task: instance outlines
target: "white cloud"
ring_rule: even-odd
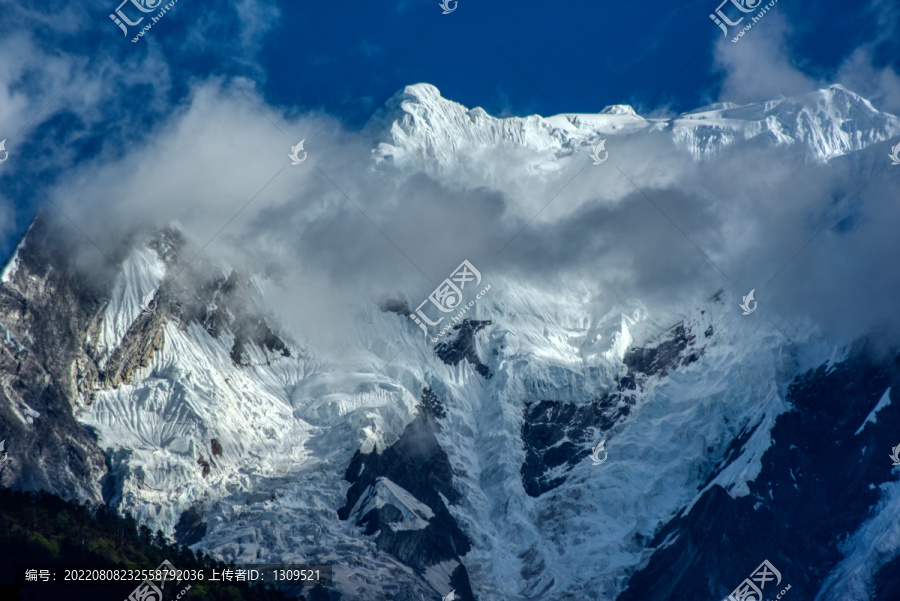
[[[757,148],[735,148],[712,162],[697,163],[675,148],[663,132],[620,139],[614,161],[581,174],[522,231],[517,233],[579,169],[573,164],[546,178],[503,178],[523,157],[521,150],[492,150],[454,171],[452,180],[373,166],[371,132],[347,132],[322,115],[286,113],[268,105],[249,81],[216,79],[194,82],[190,94],[175,106],[169,105],[167,62],[151,48],[126,64],[101,58],[49,106],[27,133],[63,109],[80,116],[88,131],[113,119],[122,130],[92,158],[77,163],[64,147],[55,151],[56,180],[47,192],[95,243],[113,256],[119,243],[133,228],[179,221],[197,250],[212,239],[203,256],[216,257],[279,276],[285,293],[281,305],[303,331],[333,336],[346,307],[390,295],[420,298],[465,258],[486,273],[531,280],[534,285],[551,287],[565,280],[589,282],[597,291],[618,298],[637,297],[659,306],[706,297],[731,282],[745,293],[752,288],[786,320],[811,314],[830,330],[850,337],[893,318],[886,298],[896,298],[900,283],[883,271],[879,257],[897,256],[899,244],[887,224],[900,222],[896,208],[880,199],[897,196],[894,179],[877,180],[860,197],[853,228],[821,234],[766,291],[762,285],[823,225],[829,210],[865,183],[865,176],[852,161],[836,161],[826,168],[808,164],[788,150],[762,152]],[[792,66],[779,31],[778,13],[772,13],[737,44],[721,41],[716,48],[716,64],[725,71],[721,99],[737,102],[763,100],[813,89],[821,84]],[[3,48],[22,60],[0,66],[0,95],[5,95],[0,125],[21,121],[29,108],[49,97],[80,68],[79,59],[51,56],[25,35],[8,39]],[[151,108],[164,118],[146,123],[128,120],[129,92],[152,82]],[[15,86],[23,73],[43,64],[41,84],[25,92]],[[286,154],[303,137],[310,157],[300,166],[291,166]],[[863,49],[848,59],[846,73],[864,73],[871,56]],[[882,69],[878,88],[888,100],[895,91],[897,75]],[[272,10],[245,29],[253,40],[271,25]]]
[[[790,26],[778,11],[770,11],[736,43],[731,42],[733,35],[721,39],[715,44],[714,61],[716,68],[725,73],[720,92],[720,100],[739,104],[763,101],[807,92],[826,85],[804,74],[792,63],[783,31],[790,35]]]

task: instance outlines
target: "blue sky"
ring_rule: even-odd
[[[437,0],[345,4],[251,0],[213,4],[182,0],[136,44],[129,41],[109,18],[118,3],[99,0],[79,6],[56,0],[35,7],[0,1],[0,132],[13,159],[0,166],[0,254],[6,255],[39,207],[52,205],[59,178],[91,170],[99,161],[124,156],[172,123],[199,84],[215,80],[235,89],[272,121],[317,110],[338,117],[349,129],[359,128],[373,111],[404,85],[423,81],[435,84],[446,98],[499,115],[551,114],[561,112],[597,112],[608,104],[630,103],[642,113],[677,113],[716,101],[748,102],[789,95],[838,81],[871,99],[879,109],[900,113],[898,6],[882,0],[863,3],[781,1],[739,44],[729,44],[708,16],[717,8],[717,0],[696,0],[681,4],[660,1],[611,3],[475,2],[460,0],[452,14],[442,15]]]
[[[322,26],[337,19],[331,8],[301,4],[282,7],[282,17],[267,37],[258,59],[268,77],[265,88],[267,98],[282,105],[303,104],[335,109],[350,98],[349,117],[361,119],[405,83],[424,81],[435,84],[445,96],[469,106],[481,106],[493,114],[548,114],[556,112],[595,112],[610,104],[629,103],[647,108],[669,107],[678,113],[718,99],[722,73],[717,72],[713,55],[714,44],[722,35],[708,17],[718,3],[699,0],[682,4],[657,2],[631,3],[544,3],[503,1],[487,3],[461,2],[453,14],[440,16],[433,1],[403,3],[390,12],[380,3],[362,4],[335,28]],[[791,35],[792,53],[813,71],[834,71],[846,55],[871,36],[872,16],[857,7],[848,12],[846,4],[832,1],[812,4],[782,0],[777,9],[795,28]],[[895,42],[885,46],[885,58],[898,56]],[[362,93],[357,91],[374,76]]]

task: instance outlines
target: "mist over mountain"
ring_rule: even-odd
[[[39,214],[8,260],[0,278],[0,428],[11,461],[0,474],[1,485],[108,505],[181,542],[231,563],[334,563],[332,599],[412,601],[455,593],[458,600],[723,599],[766,559],[780,571],[777,585],[798,599],[895,599],[900,541],[894,522],[900,490],[889,458],[900,418],[891,399],[900,366],[897,335],[898,177],[888,156],[900,133],[900,121],[841,85],[760,103],[712,105],[670,118],[641,117],[630,105],[612,105],[598,113],[498,118],[447,99],[431,84],[415,84],[396,93],[359,132],[342,130],[315,116],[280,123],[306,140],[307,160],[291,166],[280,140],[248,105],[211,85],[200,86],[190,105],[149,143],[66,176],[48,193],[80,229],[76,232],[53,213]],[[456,281],[465,315],[437,310],[428,296],[465,263],[474,270]],[[421,327],[414,318],[422,308],[439,326]],[[238,158],[230,151],[236,138],[251,147]],[[219,178],[205,178],[204,164],[215,165]],[[602,441],[606,459],[593,460]]]

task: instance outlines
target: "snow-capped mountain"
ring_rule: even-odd
[[[890,139],[900,134],[900,118],[878,111],[865,99],[837,84],[825,89],[789,98],[741,106],[725,103],[700,108],[673,118],[644,118],[627,105],[610,106],[595,114],[562,114],[549,117],[495,118],[480,108],[470,109],[442,97],[437,88],[428,84],[417,84],[405,88],[394,96],[373,117],[367,126],[381,141],[373,152],[377,159],[431,172],[447,171],[460,161],[478,163],[482,153],[512,148],[520,150],[525,164],[537,169],[544,163],[569,157],[594,145],[602,138],[652,132],[667,132],[678,148],[696,158],[708,157],[736,144],[767,146],[802,145],[812,161],[826,161]]]
[[[0,476],[3,486],[49,490],[70,498],[106,503],[185,543],[240,563],[333,563],[335,584],[327,598],[369,601],[439,599],[454,589],[457,600],[723,599],[766,559],[780,571],[779,590],[764,589],[769,598],[790,583],[790,599],[894,599],[900,584],[889,569],[900,560],[900,535],[891,519],[900,496],[884,443],[900,423],[891,398],[900,362],[859,348],[844,348],[800,323],[784,332],[763,320],[745,321],[733,293],[713,291],[698,305],[653,313],[638,299],[612,305],[600,303],[581,282],[549,291],[510,276],[490,277],[488,293],[436,345],[428,341],[412,318],[418,298],[371,304],[356,317],[357,344],[336,354],[315,348],[283,324],[266,299],[274,283],[212,260],[185,261],[183,235],[175,228],[137,232],[115,266],[86,275],[49,217],[38,217],[7,262],[0,283],[0,429],[11,460]],[[621,104],[597,114],[499,119],[442,98],[435,87],[418,83],[395,95],[367,126],[377,167],[449,175],[461,164],[477,165],[479,154],[504,150],[522,158],[522,172],[538,177],[585,153],[606,136],[662,135],[693,160],[713,160],[731,146],[751,145],[799,146],[812,163],[863,152],[900,134],[900,121],[840,86],[758,105],[708,107],[670,119],[645,119]],[[603,441],[607,459],[596,466],[590,451]]]

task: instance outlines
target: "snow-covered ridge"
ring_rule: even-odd
[[[121,342],[128,328],[138,315],[148,307],[143,307],[143,299],[154,292],[159,286],[165,274],[165,264],[150,248],[141,248],[130,254],[122,264],[122,270],[131,275],[127,278],[118,278],[104,315],[101,332],[97,344],[105,363],[113,351]],[[126,280],[131,284],[126,287]]]
[[[493,290],[468,316],[491,322],[474,336],[473,348],[492,376],[484,378],[463,362],[449,363],[439,357],[405,316],[372,308],[356,318],[357,344],[340,357],[326,356],[301,340],[287,340],[291,354],[276,353],[250,340],[236,358],[237,328],[230,321],[202,322],[213,311],[229,312],[216,292],[198,299],[205,313],[158,311],[160,346],[120,384],[98,385],[92,403],[78,409],[77,419],[96,433],[117,488],[110,503],[184,540],[183,517],[192,511],[203,521],[203,533],[187,540],[225,559],[241,562],[334,562],[339,592],[349,601],[417,601],[420,593],[446,593],[457,562],[430,563],[422,575],[384,550],[352,520],[340,521],[334,514],[347,500],[347,464],[357,452],[370,457],[395,443],[414,418],[423,388],[433,389],[444,411],[435,437],[453,470],[450,479],[462,498],[442,502],[473,544],[461,558],[479,600],[614,599],[648,552],[646,542],[676,514],[688,512],[707,489],[721,486],[735,499],[746,499],[768,451],[776,447],[771,428],[789,407],[784,389],[800,369],[785,336],[763,323],[726,317],[738,314],[736,298],[652,313],[636,299],[617,306],[578,286],[541,291],[498,274]],[[670,132],[677,144],[697,159],[749,142],[804,146],[814,160],[825,160],[867,147],[900,130],[896,118],[876,112],[868,102],[838,86],[792,98],[752,105],[714,104],[670,120],[644,119],[627,106],[615,105],[598,113],[500,119],[442,98],[436,88],[421,83],[398,94],[368,126],[391,141],[382,143],[375,156],[412,168],[439,171],[501,149],[520,153],[536,166],[577,160],[600,136]],[[115,361],[113,353],[141,332],[143,298],[164,286],[169,265],[152,247],[136,246],[125,259],[98,314],[97,335],[88,339],[103,366]],[[571,445],[584,451],[603,438],[610,458],[600,467],[583,460],[541,464],[555,484],[534,494],[525,488],[525,433],[529,407],[539,403],[589,416],[625,408],[623,391],[631,404],[608,425],[586,424],[592,442],[567,433],[548,447],[552,453]],[[438,512],[407,482],[380,476],[350,511],[356,516],[389,506],[397,512],[385,526],[402,536],[421,535]],[[885,525],[900,496],[894,485],[884,488],[883,513],[853,534],[857,550],[873,547],[888,560],[900,535]],[[868,416],[852,423],[864,435],[885,424],[892,410],[887,391]],[[678,329],[697,344],[662,369],[653,368],[672,346],[666,334]],[[29,339],[6,318],[0,325],[0,352],[20,352]],[[801,324],[787,334],[814,357],[836,356],[828,341],[813,346]],[[857,574],[873,555],[849,551],[837,574]],[[264,311],[269,282],[253,279],[247,303]],[[753,430],[729,461],[724,459],[735,440]],[[30,426],[41,414],[18,412],[17,418]],[[538,427],[569,426],[546,419]],[[26,279],[27,259],[16,277]]]
[[[353,452],[370,453],[393,443],[413,417],[416,400],[425,382],[436,386],[447,413],[438,439],[455,471],[454,485],[464,492],[462,501],[449,507],[474,544],[465,561],[479,599],[520,599],[522,582],[513,574],[530,573],[526,586],[545,590],[545,599],[580,589],[588,599],[614,596],[625,572],[640,562],[642,549],[634,540],[647,536],[695,496],[698,475],[712,468],[708,453],[720,454],[740,428],[751,422],[756,410],[742,401],[748,391],[779,404],[772,382],[788,376],[773,371],[767,336],[735,344],[730,334],[710,340],[698,362],[666,379],[652,377],[643,383],[634,414],[606,435],[610,457],[602,472],[588,463],[575,465],[563,485],[535,499],[522,488],[522,422],[525,403],[549,399],[584,405],[614,387],[627,350],[661,332],[642,306],[596,307],[589,294],[518,294],[524,284],[506,281],[475,310],[474,318],[494,321],[477,339],[479,354],[497,377],[482,380],[463,365],[445,365],[421,339],[418,329],[394,313],[374,312],[360,320],[360,348],[378,347],[372,341],[391,340],[402,350],[378,357],[362,351],[339,364],[311,350],[241,367],[230,356],[233,334],[222,331],[217,338],[196,323],[164,325],[164,345],[130,383],[97,392],[93,404],[79,413],[79,421],[94,428],[119,480],[119,502],[149,524],[175,534],[181,516],[194,507],[209,527],[200,545],[222,557],[241,562],[334,561],[344,594],[358,589],[359,581],[377,582],[399,565],[364,536],[353,520],[342,522],[333,516],[346,491],[342,476]],[[140,313],[137,301],[157,284],[160,266],[144,248],[136,248],[112,288],[121,299],[105,340],[114,345]],[[434,515],[428,505],[388,479],[382,479],[354,509],[355,516],[389,504],[401,513],[390,525],[395,532],[420,532]],[[682,318],[695,334],[720,327],[722,306],[716,303]],[[727,476],[736,488],[755,474],[749,454],[746,469]],[[370,599],[391,598],[387,588],[373,586]],[[426,582],[448,582],[433,565]],[[740,390],[727,384],[743,377]]]
[[[411,493],[386,478],[379,477],[372,491],[358,502],[357,506],[353,509],[352,514],[356,516],[363,516],[371,510],[390,504],[400,510],[400,520],[389,525],[395,530],[413,530],[425,528],[428,520],[434,516],[433,511],[426,505],[417,500]]]
[[[666,130],[677,146],[696,158],[708,157],[730,146],[751,140],[774,146],[801,145],[811,160],[820,162],[851,153],[900,135],[900,119],[877,110],[865,99],[839,85],[787,98],[740,106],[730,103],[720,103],[688,112],[671,119],[648,119],[639,115],[628,105],[610,106],[595,114],[566,113],[547,117],[539,116],[496,118],[480,108],[469,109],[443,97],[435,86],[421,83],[406,87],[395,95],[373,117],[366,126],[378,143],[373,153],[377,161],[391,160],[396,165],[439,173],[448,171],[457,164],[476,164],[480,154],[489,149],[521,149],[532,153],[523,158],[539,170],[540,163],[588,152],[591,145],[608,136]]]
[[[232,306],[219,287],[202,285],[183,296],[168,275],[172,267],[152,244],[136,243],[95,308],[97,321],[88,340],[99,363],[113,363],[123,348],[143,348],[134,338],[158,338],[162,343],[147,354],[147,363],[132,363],[123,379],[96,378],[76,411],[76,419],[93,431],[110,467],[111,506],[131,512],[146,524],[235,562],[334,562],[340,591],[349,599],[415,601],[419,592],[444,594],[457,565],[449,560],[428,564],[423,576],[380,547],[353,519],[341,520],[334,514],[347,500],[346,468],[357,451],[368,455],[394,444],[414,418],[423,387],[432,387],[444,411],[436,437],[459,498],[439,504],[392,478],[381,478],[352,508],[354,516],[384,507],[385,525],[397,537],[425,536],[452,517],[471,542],[471,550],[459,557],[478,599],[524,599],[528,590],[544,591],[540,598],[612,598],[645,551],[639,543],[694,497],[698,486],[737,433],[754,419],[757,408],[744,402],[744,394],[772,401],[772,410],[782,410],[772,382],[789,377],[772,367],[773,332],[740,339],[720,330],[726,309],[719,300],[681,314],[653,315],[638,301],[611,306],[582,286],[547,291],[499,275],[492,292],[473,308],[470,318],[492,321],[475,336],[475,350],[493,377],[482,377],[463,364],[447,364],[424,342],[417,327],[401,315],[372,309],[356,317],[357,345],[338,357],[326,356],[302,340],[286,340],[291,354],[275,353],[247,339],[244,362],[235,357],[235,323],[211,320],[209,315]],[[637,346],[661,350],[663,336],[678,321],[698,340],[697,357],[664,374],[641,367],[629,412],[608,427],[589,425],[592,441],[572,435],[557,446],[574,445],[584,452],[603,437],[610,459],[600,468],[579,459],[566,466],[545,464],[547,477],[559,482],[537,496],[523,487],[523,428],[528,405],[548,401],[559,407],[589,407],[613,392],[629,370],[628,356]],[[735,490],[755,474],[756,454],[749,453],[739,472],[724,474]],[[265,307],[265,284],[256,280],[240,289],[247,306]],[[159,303],[153,315],[143,315],[141,301],[156,289]],[[16,282],[28,279],[25,269],[34,263],[26,244]],[[232,279],[232,274],[203,269],[213,283]],[[393,594],[390,582],[402,582],[412,593],[405,598]],[[186,535],[193,518],[203,526]],[[762,432],[757,449],[764,449],[767,440]],[[20,330],[11,333],[28,345]]]
[[[29,233],[34,225],[33,221],[21,237],[16,246],[4,265],[0,274],[0,283],[9,283],[11,279],[15,274],[18,268],[19,258],[19,254],[24,246]]]

